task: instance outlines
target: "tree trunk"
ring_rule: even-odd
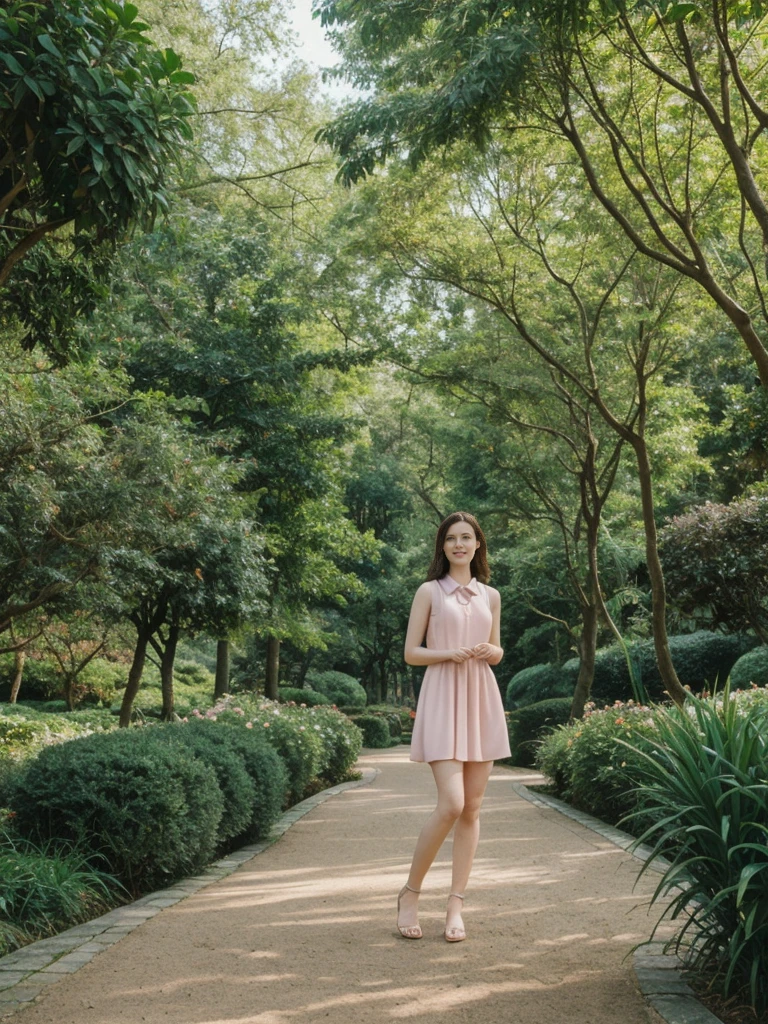
[[[265,688],[265,697],[268,699],[276,700],[278,696],[279,662],[280,650],[280,639],[270,636],[267,643],[267,654]]]
[[[666,593],[662,565],[659,557],[650,461],[644,436],[634,435],[632,441],[637,461],[640,486],[646,545],[646,559],[652,588],[652,618],[655,653],[660,675],[668,695],[680,706],[684,704],[687,694],[680,682],[673,664],[669,647],[666,622]]]
[[[176,717],[174,709],[174,666],[180,630],[179,624],[172,624],[169,628],[167,641],[161,657],[160,670],[161,679],[162,701],[161,720],[166,721],[173,721]]]
[[[121,705],[119,720],[119,727],[124,728],[130,726],[133,703],[138,692],[146,659],[147,646],[149,642],[149,631],[145,628],[137,629],[137,640],[132,663],[129,671],[128,680]]]
[[[598,607],[594,601],[587,604],[583,604],[581,609],[582,627],[582,633],[579,642],[579,652],[580,662],[579,671],[572,702],[570,716],[571,720],[583,718],[585,704],[589,698],[594,675],[598,627]]]
[[[230,642],[226,639],[221,639],[217,641],[214,701],[229,693],[230,661]]]
[[[14,653],[14,676],[11,685],[9,701],[12,704],[16,704],[23,676],[23,672],[26,659],[26,651],[22,649],[17,649]]]

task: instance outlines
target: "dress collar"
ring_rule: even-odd
[[[447,594],[451,594],[460,589],[464,592],[468,591],[476,597],[479,593],[477,586],[477,580],[473,577],[468,585],[461,585],[452,577],[448,573],[438,581],[443,590]]]

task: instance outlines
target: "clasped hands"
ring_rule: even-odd
[[[480,643],[471,648],[465,647],[453,650],[449,652],[449,660],[459,663],[465,662],[471,658],[477,658],[488,662],[498,654],[499,648],[492,644],[488,643]]]

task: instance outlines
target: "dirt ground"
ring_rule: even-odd
[[[643,1024],[660,1020],[645,1005],[634,984],[629,951],[649,935],[656,913],[648,914],[647,897],[658,878],[652,872],[635,887],[639,864],[620,849],[555,811],[539,808],[515,795],[510,784],[513,776],[523,781],[531,775],[499,768],[493,772],[481,819],[483,832],[463,914],[469,938],[463,943],[446,944],[441,933],[450,878],[450,839],[427,878],[421,902],[422,941],[403,940],[395,929],[395,903],[421,823],[432,808],[434,790],[429,766],[410,764],[406,747],[363,755],[361,762],[381,770],[373,784],[336,795],[299,820],[280,841],[224,879],[154,917],[12,1018],[19,1024],[387,1024],[415,1019],[422,1024]]]

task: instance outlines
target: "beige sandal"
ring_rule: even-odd
[[[450,928],[446,927],[444,934],[446,941],[451,942],[458,942],[466,939],[466,930],[462,927],[455,926]],[[463,902],[465,896],[457,893],[450,893],[449,898],[454,897],[459,899]]]
[[[419,939],[423,937],[423,933],[421,928],[418,924],[411,926],[400,926],[399,921],[401,899],[407,890],[416,894],[420,894],[421,890],[414,889],[406,883],[398,895],[397,900],[397,914],[398,922],[397,926],[400,933],[404,938],[411,939]]]

